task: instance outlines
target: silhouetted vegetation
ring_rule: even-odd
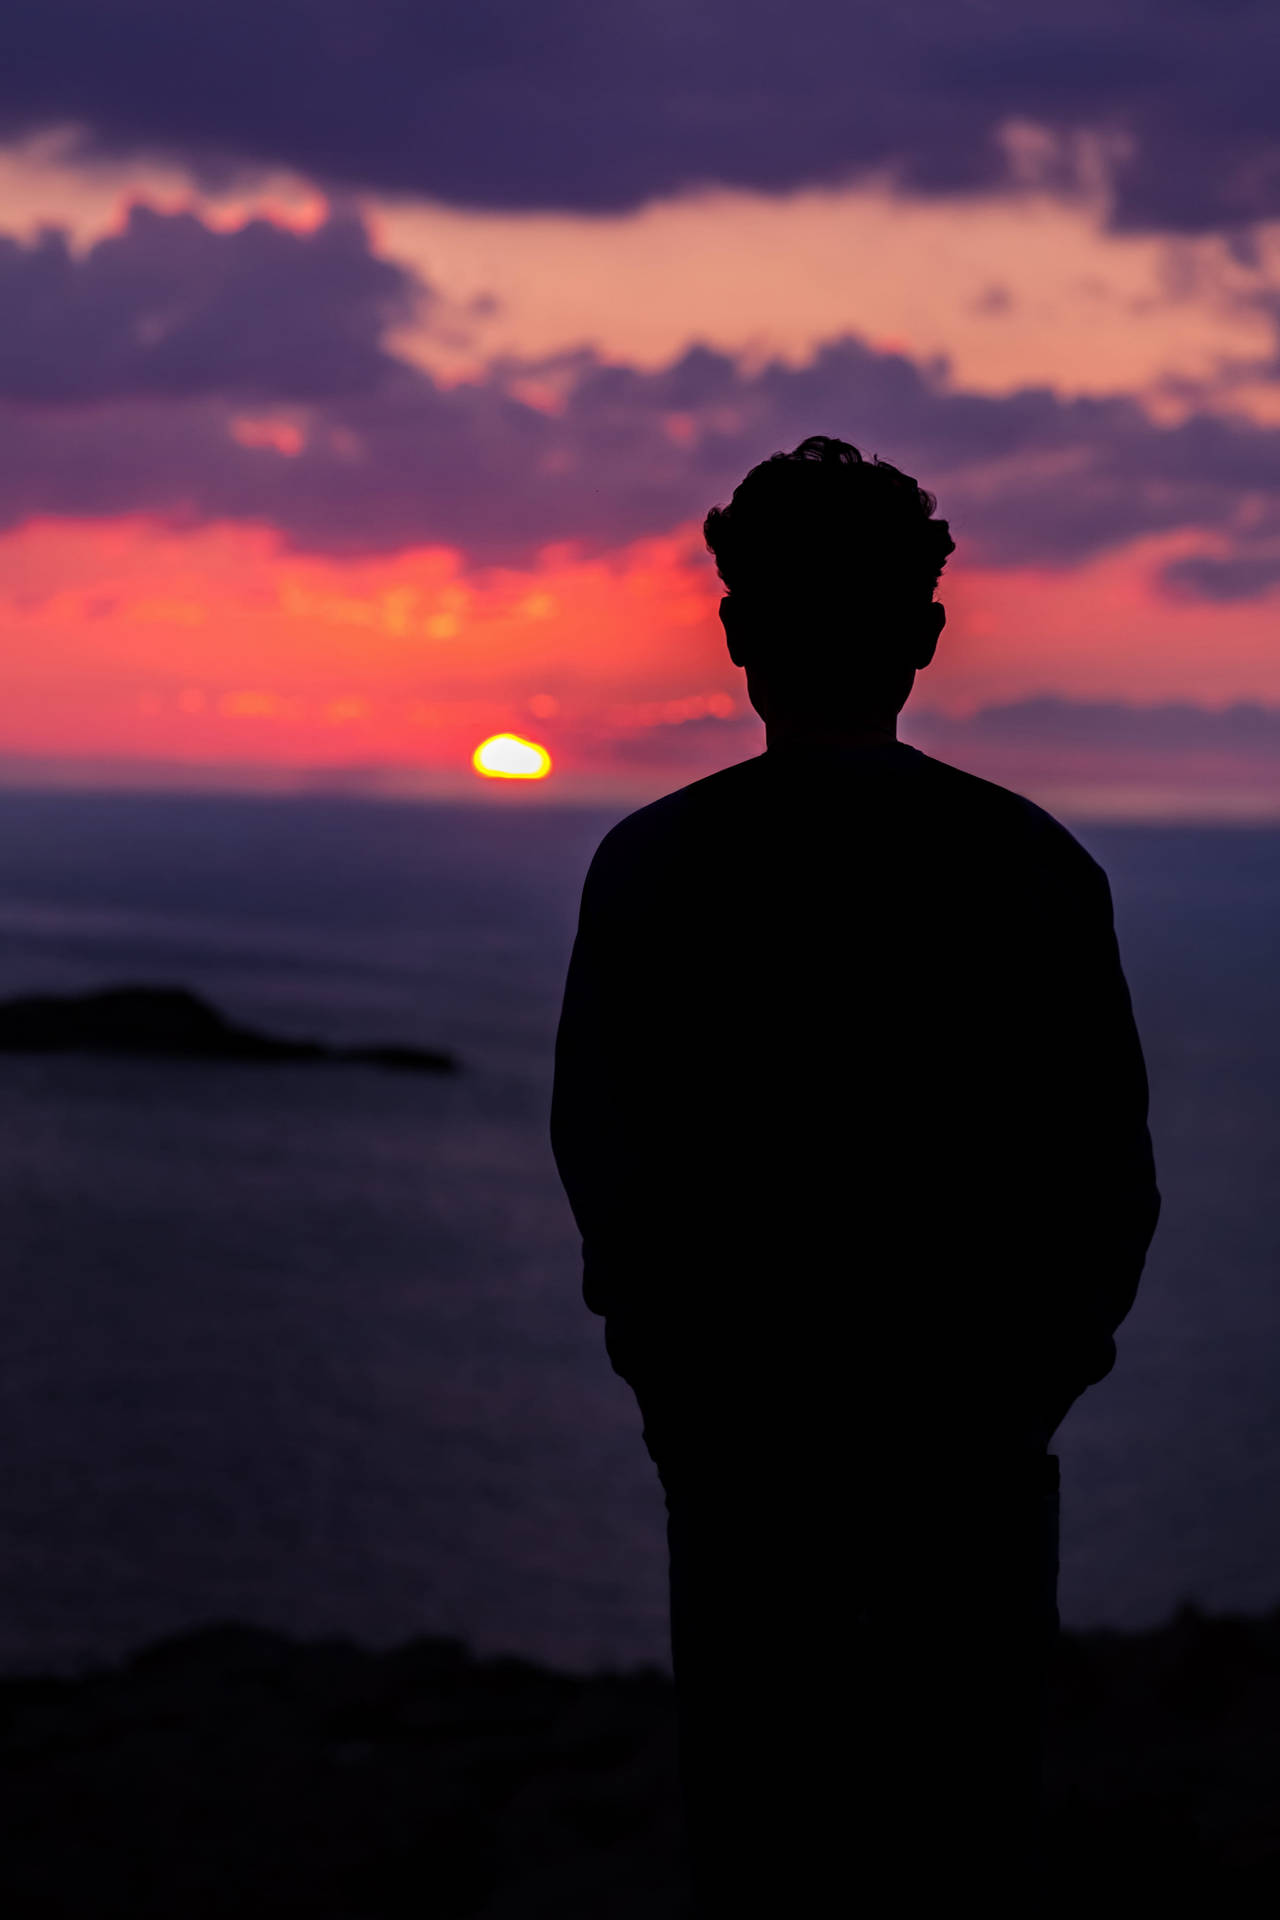
[[[515,1659],[474,1660],[458,1642],[427,1638],[379,1655],[345,1643],[300,1644],[268,1632],[226,1625],[157,1644],[119,1668],[70,1679],[34,1678],[0,1682],[0,1764],[4,1772],[0,1899],[15,1920],[198,1920],[259,1914],[313,1920],[381,1920],[381,1916],[551,1916],[561,1920],[669,1920],[684,1909],[671,1685],[657,1671],[575,1678]],[[1280,1609],[1261,1619],[1212,1618],[1187,1607],[1158,1631],[1064,1633],[1055,1676],[1047,1787],[1047,1847],[1055,1892],[1094,1911],[1123,1896],[1130,1912],[1202,1893],[1206,1912],[1258,1912],[1280,1884]]]

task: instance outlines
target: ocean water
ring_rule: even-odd
[[[600,1323],[581,1306],[577,1238],[546,1141],[552,1043],[583,870],[615,812],[298,799],[0,794],[0,994],[141,982],[191,985],[239,1020],[336,1041],[399,1040],[455,1048],[465,1067],[457,1076],[399,1076],[366,1067],[0,1057],[0,1670],[72,1669],[199,1623],[229,1619],[382,1645],[422,1632],[455,1632],[481,1652],[513,1651],[575,1669],[667,1663],[664,1510],[630,1391],[609,1370]],[[1066,1626],[1155,1624],[1185,1598],[1218,1610],[1280,1604],[1280,834],[1264,828],[1076,828],[1111,875],[1123,951],[1148,1058],[1164,1215],[1114,1374],[1080,1401],[1055,1439],[1063,1474],[1061,1613]]]

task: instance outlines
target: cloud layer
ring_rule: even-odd
[[[1242,0],[1221,9],[1197,0],[1081,0],[1068,11],[1029,8],[1012,0],[928,0],[877,9],[835,0],[686,0],[677,5],[583,8],[573,0],[446,0],[427,8],[380,0],[137,0],[105,10],[96,0],[17,0],[0,75],[0,124],[16,134],[74,121],[99,152],[179,155],[214,171],[245,162],[285,164],[326,180],[441,198],[464,206],[619,209],[707,181],[778,191],[893,166],[908,186],[943,194],[1004,179],[1009,157],[998,131],[1010,121],[1033,121],[1059,142],[1030,156],[1046,178],[1074,176],[1078,132],[1101,133],[1116,153],[1119,221],[1184,230],[1236,224],[1280,210],[1280,141],[1273,102],[1280,18],[1270,0]]]
[[[396,366],[380,345],[383,331],[418,314],[427,294],[399,268],[374,256],[360,220],[338,212],[313,232],[298,233],[261,218],[229,231],[215,231],[189,213],[165,214],[134,204],[122,232],[103,238],[77,259],[62,232],[47,228],[32,245],[0,236],[0,397],[37,405],[155,397],[187,399],[209,394],[279,402],[324,400],[373,390]]]
[[[1202,413],[1163,427],[1126,397],[1064,399],[1041,387],[996,397],[953,390],[943,363],[924,366],[849,336],[826,343],[808,365],[745,369],[732,356],[696,346],[656,371],[609,363],[588,349],[534,362],[500,361],[478,379],[447,387],[388,350],[387,333],[430,297],[408,272],[375,256],[358,217],[341,213],[304,235],[261,220],[221,233],[194,217],[134,208],[123,230],[76,257],[58,233],[0,245],[0,402],[5,428],[0,468],[0,525],[39,515],[153,514],[173,525],[228,519],[275,525],[299,549],[378,553],[431,542],[459,547],[473,563],[523,564],[550,543],[599,552],[700,520],[758,460],[815,432],[834,432],[904,466],[937,492],[967,559],[989,565],[1073,564],[1142,535],[1195,526],[1217,543],[1170,568],[1169,589],[1216,600],[1264,589],[1276,575],[1280,429]]]

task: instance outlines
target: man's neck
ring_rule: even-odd
[[[830,722],[789,720],[766,721],[766,750],[823,752],[847,747],[877,746],[897,742],[897,725],[895,716],[888,719],[869,719],[865,721]]]

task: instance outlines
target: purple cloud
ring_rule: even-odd
[[[1036,745],[1046,749],[1112,747],[1125,750],[1246,752],[1270,755],[1280,766],[1280,707],[1240,701],[1217,710],[1191,702],[1171,702],[1147,706],[1118,702],[1091,702],[1044,696],[983,708],[967,718],[952,718],[927,710],[927,676],[905,711],[914,743],[942,753],[948,743],[970,742],[991,745]]]
[[[224,234],[192,217],[135,209],[125,229],[77,258],[57,232],[28,245],[0,241],[0,524],[39,514],[152,513],[169,521],[246,520],[275,524],[298,548],[382,552],[429,541],[459,545],[475,563],[519,563],[553,540],[597,551],[699,519],[760,459],[815,432],[835,432],[904,466],[937,492],[965,558],[990,564],[1076,562],[1141,534],[1178,527],[1230,530],[1244,494],[1275,501],[1280,487],[1280,430],[1199,414],[1164,428],[1126,398],[1063,400],[1042,387],[998,397],[953,390],[944,363],[925,367],[849,337],[828,342],[803,368],[773,362],[749,374],[729,355],[697,346],[657,371],[606,362],[587,349],[539,362],[497,362],[481,379],[446,388],[387,351],[386,328],[422,306],[428,290],[372,252],[360,221],[342,214],[304,235],[260,221]],[[1221,600],[1262,588],[1274,573],[1256,557],[1280,526],[1274,505],[1230,560],[1180,562],[1165,584]],[[521,375],[551,372],[565,393],[559,413],[543,413],[519,398]],[[244,416],[289,409],[293,456],[278,434],[245,432]]]
[[[375,389],[398,365],[381,347],[382,333],[424,306],[426,291],[402,269],[373,255],[360,219],[338,212],[312,233],[298,233],[262,219],[231,231],[215,231],[190,214],[165,214],[134,205],[123,232],[100,239],[82,258],[72,253],[65,233],[48,228],[30,245],[0,236],[0,397],[29,403],[62,404],[152,396],[183,398],[213,394],[279,402],[321,400]]]
[[[926,671],[902,714],[900,737],[930,755],[1025,794],[1068,816],[1081,805],[1096,814],[1099,794],[1121,814],[1143,790],[1159,795],[1165,809],[1171,793],[1179,796],[1179,808],[1192,816],[1274,811],[1280,790],[1280,707],[1244,702],[1216,711],[1188,701],[1145,707],[1118,701],[1084,702],[1044,696],[985,707],[964,718],[929,710],[930,676]],[[693,719],[678,725],[657,725],[617,739],[585,731],[577,746],[584,767],[651,781],[655,793],[763,752],[766,732],[755,714],[744,710],[727,719]]]
[[[1280,581],[1280,554],[1250,552],[1247,547],[1231,555],[1189,555],[1168,564],[1161,572],[1161,584],[1175,596],[1218,602],[1223,604],[1247,600],[1265,592]]]
[[[366,391],[332,395],[303,408],[305,438],[295,458],[232,437],[243,404],[234,393],[191,397],[100,399],[93,407],[7,405],[0,471],[0,521],[9,524],[35,513],[102,514],[141,510],[172,520],[245,519],[275,523],[298,548],[378,552],[433,540],[462,546],[476,562],[520,563],[548,542],[569,540],[595,552],[699,518],[759,459],[816,431],[836,432],[906,467],[937,493],[966,559],[992,564],[1077,562],[1144,533],[1184,526],[1229,528],[1243,494],[1280,487],[1280,431],[1205,418],[1173,428],[1155,426],[1128,401],[1064,402],[1036,389],[1002,398],[947,392],[903,359],[845,339],[826,346],[810,369],[773,366],[748,376],[727,357],[698,349],[657,373],[605,365],[584,354],[562,415],[543,415],[510,392],[511,369],[447,390],[416,369],[395,368]],[[296,381],[284,379],[278,400],[296,399]]]
[[[912,6],[853,7],[844,0],[689,0],[678,6],[581,8],[574,0],[443,0],[429,8],[376,0],[142,0],[106,9],[95,0],[15,0],[0,75],[0,126],[15,134],[73,121],[85,127],[89,152],[176,155],[217,176],[246,163],[293,165],[322,180],[439,197],[467,206],[620,209],[705,181],[772,190],[839,181],[890,164],[908,185],[938,193],[981,187],[1005,176],[1006,159],[995,132],[1009,118],[1031,119],[1068,137],[1082,128],[1127,137],[1133,149],[1119,171],[1119,224],[1190,230],[1238,224],[1280,211],[1280,135],[1273,101],[1280,18],[1270,0],[1242,0],[1220,9],[1199,0],[1080,0],[1068,11],[1030,8],[1016,0],[916,0]]]

